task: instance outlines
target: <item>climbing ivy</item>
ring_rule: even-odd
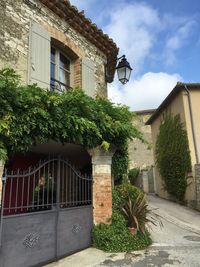
[[[115,184],[121,184],[124,178],[125,177],[127,176],[129,164],[128,146],[127,142],[124,142],[124,144],[121,144],[116,151],[113,157],[112,162],[112,176],[113,174]]]
[[[111,143],[117,147],[117,152],[126,150],[127,139],[138,138],[142,140],[142,135],[132,124],[133,115],[126,106],[119,105],[115,105],[108,100],[100,98],[94,99],[84,94],[82,90],[76,89],[60,94],[42,89],[36,85],[26,86],[21,85],[20,78],[13,69],[7,69],[0,70],[0,159],[4,160],[12,154],[19,152],[27,152],[31,146],[48,142],[50,140],[80,144],[89,148],[101,145],[104,149],[108,149]],[[122,164],[120,163],[122,172],[127,172],[127,157]],[[113,169],[117,169],[113,172],[118,173],[116,159]],[[121,152],[121,162],[125,154]],[[120,161],[120,155],[117,159]]]
[[[180,201],[184,200],[184,197],[187,186],[187,173],[191,171],[191,161],[189,147],[188,142],[187,133],[181,120],[179,115],[174,116],[168,115],[160,126],[160,130],[157,138],[155,151],[157,164],[159,171],[164,182],[167,192],[173,196]]]

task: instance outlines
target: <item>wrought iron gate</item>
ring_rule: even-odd
[[[20,170],[9,172],[5,170],[2,197],[0,234],[1,247],[0,248],[0,267],[25,267],[39,265],[43,263],[52,261],[74,252],[90,246],[90,234],[93,222],[92,217],[92,180],[91,176],[81,174],[76,168],[63,158],[58,157],[56,158],[49,158],[33,168],[30,167],[27,171],[20,172]]]

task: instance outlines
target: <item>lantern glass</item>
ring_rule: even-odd
[[[124,83],[125,76],[126,70],[126,68],[124,67],[119,68],[117,70],[118,78],[120,82]]]
[[[123,84],[125,84],[129,81],[132,69],[126,59],[125,57],[125,55],[119,63],[116,69],[117,69],[118,77],[119,81]]]
[[[127,81],[129,81],[132,69],[128,68],[127,66],[126,69],[126,77]]]

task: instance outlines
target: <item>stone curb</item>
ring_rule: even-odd
[[[182,221],[162,211],[161,213],[160,209],[150,204],[151,207],[157,209],[157,211],[156,212],[165,220],[178,226],[179,226],[179,227],[194,233],[200,235],[200,228],[192,226],[188,223]]]

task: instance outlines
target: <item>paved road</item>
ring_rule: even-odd
[[[181,267],[200,267],[200,213],[174,203],[163,200],[149,195],[149,202],[151,206],[159,208],[158,212],[163,217],[162,221],[164,226],[161,230],[159,227],[153,227],[151,231],[153,239],[153,245],[145,251],[141,251],[129,253],[105,253],[99,250],[92,248],[90,248],[81,252],[68,257],[56,263],[48,265],[48,267],[127,267],[147,267],[145,266],[166,267],[172,266]]]
[[[186,230],[181,227],[162,219],[164,227],[160,229],[154,227],[152,231],[153,241],[154,241],[153,245],[149,248],[144,256],[136,261],[135,264],[129,266],[139,267],[150,266],[171,266],[200,267],[200,235],[190,231]]]
[[[95,266],[113,267],[118,266],[142,267],[149,266],[167,266],[196,267],[200,267],[200,213],[186,207],[161,199],[157,197],[149,196],[149,203],[153,208],[158,208],[157,212],[162,216],[163,228],[153,227],[151,231],[153,239],[153,244],[150,248],[146,250],[144,254],[138,255],[124,254],[124,261],[118,260],[106,260],[103,264]]]

